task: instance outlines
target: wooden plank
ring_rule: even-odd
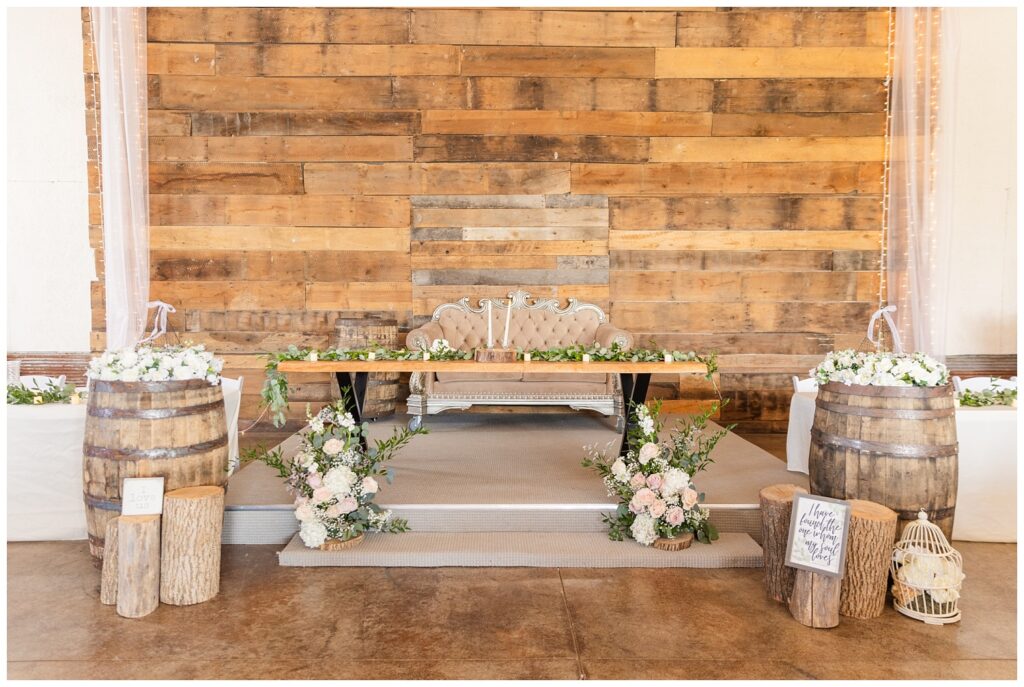
[[[190,113],[156,110],[148,112],[147,124],[149,136],[188,136],[191,130]]]
[[[174,163],[154,162],[149,165],[149,190],[151,194],[215,194],[234,193],[287,194],[303,193],[302,166],[291,164]]]
[[[617,164],[572,163],[572,191],[582,193],[605,193],[611,195],[674,195],[687,193],[698,194],[802,194],[881,193],[881,163],[745,163],[673,163]]]
[[[545,111],[442,110],[422,112],[421,129],[423,134],[485,134],[489,136],[512,135],[564,135],[641,136],[698,136],[711,134],[711,113],[666,112]]]
[[[412,274],[408,244],[403,244],[402,251],[311,251],[305,254],[307,269],[307,280],[317,282],[343,281],[364,282],[372,281],[393,282],[410,282]]]
[[[603,243],[607,241],[608,233],[607,227],[513,227],[470,227],[461,229],[461,240],[478,241],[549,240],[599,240]]]
[[[734,230],[720,231],[713,230],[692,232],[678,231],[611,231],[609,235],[609,247],[612,251],[635,250],[667,250],[671,251],[690,250],[810,250],[838,249],[861,250],[877,249],[881,235],[880,229],[876,231],[738,231]]]
[[[415,208],[413,212],[413,224],[417,227],[503,227],[507,226],[522,227],[607,227],[609,215],[608,208],[553,208],[531,209],[481,208]]]
[[[613,250],[610,254],[610,266],[612,270],[664,271],[683,270],[712,272],[741,270],[750,271],[823,271],[830,272],[833,268],[833,251],[828,250],[756,251],[732,250],[692,250],[688,251],[658,250],[637,250],[623,251]]]
[[[425,270],[434,269],[439,270],[463,268],[469,265],[477,269],[503,270],[508,269],[540,269],[549,270],[558,268],[561,256],[547,255],[476,255],[469,257],[458,255],[429,255],[412,254],[411,259],[411,266],[413,270]],[[598,259],[588,255],[585,259]]]
[[[714,81],[713,111],[723,113],[828,112],[854,112],[873,113],[884,112],[886,105],[886,91],[883,79],[719,79]]]
[[[502,285],[517,286],[521,284],[547,284],[556,285],[587,284],[608,285],[608,271],[599,269],[583,270],[560,269],[556,270],[513,269],[502,270],[482,269],[455,269],[453,270],[417,270],[412,273],[412,284],[418,286],[463,285],[469,287],[484,285]]]
[[[191,44],[152,43],[147,46],[147,58],[146,67],[149,74],[210,75],[215,75],[215,52],[216,46],[209,44]]]
[[[476,255],[555,255],[566,256],[595,255],[602,256],[607,254],[609,242],[603,241],[531,241],[522,240],[518,241],[412,241],[412,250],[414,254],[475,256]]]
[[[830,114],[808,113],[792,114],[786,113],[714,114],[712,126],[712,135],[717,136],[879,136],[885,134],[885,112],[876,113],[850,113]]]
[[[306,284],[305,307],[318,309],[329,308],[344,308],[368,310],[390,309],[399,312],[411,309],[412,302],[411,283],[407,280],[397,282],[319,282]]]
[[[229,309],[278,308],[293,308],[300,309],[304,307],[304,284],[300,282],[270,281],[263,282],[249,281],[155,281],[150,283],[150,297],[170,303],[176,307],[188,306],[194,308]]]
[[[868,301],[877,296],[879,275],[872,273],[796,272],[746,272],[612,271],[610,277],[611,296],[615,302],[663,302],[673,300],[684,300],[692,302],[743,302],[747,303],[787,301]]]
[[[423,135],[415,138],[415,159],[419,161],[501,161],[524,162],[541,161],[640,162],[648,160],[648,142],[646,138],[605,136],[534,136],[454,135],[435,136]]]
[[[209,281],[230,280],[253,281],[284,281],[305,279],[305,254],[296,252],[240,251],[205,251],[201,252],[152,250],[150,254],[150,279],[155,281],[196,280]]]
[[[675,45],[674,12],[571,11],[543,11],[512,9],[414,9],[412,13],[410,40],[415,43],[442,43],[484,45],[620,46],[633,47]]]
[[[258,331],[263,332],[317,334],[325,335],[333,333],[336,318],[355,317],[355,310],[332,310],[222,310],[218,311],[198,310],[189,310],[187,314],[187,330],[191,332],[207,330],[238,332]],[[263,369],[263,362],[251,366],[255,369]]]
[[[408,251],[410,244],[409,229],[405,227],[395,228],[329,227],[304,226],[155,226],[151,228],[150,242],[151,250],[168,250],[187,251],[201,245],[205,250],[233,250],[243,245],[247,250],[283,252],[306,251]]]
[[[857,303],[823,303],[795,302],[739,303],[666,302],[653,309],[648,303],[612,302],[611,319],[618,326],[631,331],[684,331],[712,333],[734,331],[778,331],[828,333],[847,330],[854,323],[865,322],[877,305],[873,302]],[[808,369],[820,359],[803,369]]]
[[[304,173],[306,192],[312,194],[344,192],[361,194],[384,193],[391,195],[452,193],[458,194],[545,193],[564,193],[569,191],[569,165],[560,163],[533,163],[515,164],[499,163],[433,164],[429,163],[415,164],[389,163],[372,165],[319,163],[304,165]]]
[[[298,8],[232,8],[214,7],[198,8],[154,7],[147,10],[147,31],[149,40],[159,42],[280,43],[408,43],[408,11],[400,9]]]
[[[655,76],[655,48],[595,48],[591,47],[571,48],[547,47],[497,47],[467,46],[462,49],[462,73],[469,76],[542,76],[575,77],[646,78]]]
[[[460,71],[460,52],[456,47],[439,45],[347,45],[261,44],[257,45],[219,45],[216,49],[216,73],[220,75],[261,76],[342,76],[350,77],[392,75],[457,75]]]
[[[416,133],[418,116],[415,112],[393,111],[372,112],[354,111],[322,111],[318,112],[192,112],[191,117],[191,133],[195,136],[326,136],[400,135]],[[151,124],[155,116],[166,113],[152,109],[149,114]]]
[[[716,137],[667,137],[650,139],[650,161],[657,162],[791,162],[816,161],[880,161],[884,159],[885,137]]]
[[[884,78],[886,74],[886,51],[884,47],[722,48],[683,47],[679,48],[656,48],[656,78],[811,78],[846,77],[858,78],[873,77]]]
[[[271,109],[294,110],[328,110],[336,108],[340,103],[358,103],[360,110],[390,109],[392,101],[390,77],[345,78],[341,77],[272,77],[250,76],[193,76],[161,75],[154,78],[156,101],[149,104],[154,109],[217,110],[252,110]]]
[[[150,211],[151,223],[159,225],[216,225],[220,224],[298,226],[386,227],[409,226],[410,206],[408,198],[379,196],[321,195],[314,196],[274,195],[178,195],[168,196],[157,194],[150,197]]]
[[[456,106],[484,110],[620,111],[642,111],[654,109],[670,111],[703,112],[710,111],[713,91],[712,81],[704,79],[675,80],[663,86],[664,81],[651,79],[597,78],[489,77],[469,77],[467,102]],[[404,103],[396,98],[396,107]],[[430,109],[450,109],[436,106]]]
[[[300,372],[364,371],[399,372],[432,371],[441,370],[455,372],[512,372],[533,373],[537,372],[556,373],[603,374],[620,372],[674,374],[706,374],[706,365],[696,362],[616,362],[612,361],[592,362],[558,362],[532,361],[528,363],[520,361],[513,362],[439,361],[405,361],[282,361],[277,368],[284,373]]]
[[[678,14],[677,46],[688,47],[822,47],[887,46],[888,11],[823,12],[800,8],[790,10],[720,11],[705,11],[683,12]]]
[[[661,197],[619,197],[610,199],[610,226],[615,229],[681,229],[689,231],[708,229],[833,229],[868,230],[881,228],[881,196],[831,196],[749,196],[737,197],[703,196],[671,198]]]
[[[674,350],[717,351],[721,356],[736,353],[759,354],[798,354],[823,356],[829,351],[834,349],[833,336],[824,333],[754,332],[737,332],[717,333],[644,331],[633,331],[636,341],[647,342],[655,339],[658,345]],[[731,378],[750,379],[749,375],[732,375]],[[792,388],[787,375],[786,382],[791,395]],[[807,369],[802,369],[799,374],[806,374]]]
[[[206,158],[211,161],[224,162],[318,162],[341,161],[411,161],[413,154],[412,137],[408,136],[255,136],[191,137],[195,145],[205,144],[207,151]]]
[[[203,162],[208,161],[208,154],[207,139],[200,137],[192,137],[187,135],[179,136],[159,136],[151,134],[148,140],[148,156],[150,162],[191,161],[198,161]]]
[[[473,86],[469,79],[462,77],[433,76],[429,77],[407,76],[392,77],[392,107],[411,110],[456,109],[469,107]]]

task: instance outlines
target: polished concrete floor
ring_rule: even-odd
[[[375,678],[678,678],[874,678],[1014,678],[1016,674],[1016,546],[957,543],[965,558],[966,580],[962,598],[963,622],[942,628],[907,619],[889,608],[876,620],[844,619],[837,629],[813,631],[794,622],[785,607],[765,599],[759,569],[622,569],[424,568],[307,569],[278,567],[274,546],[225,546],[221,594],[210,602],[190,607],[163,606],[145,619],[126,620],[98,602],[98,577],[84,542],[8,543],[8,677],[101,679],[268,678],[370,679]]]

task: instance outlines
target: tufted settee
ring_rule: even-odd
[[[491,373],[485,374],[458,372],[416,373],[412,376],[408,408],[417,424],[424,414],[434,414],[451,409],[465,409],[475,405],[566,405],[579,410],[593,410],[606,415],[623,416],[619,375],[550,373],[539,371],[530,373]],[[606,315],[598,306],[570,299],[566,308],[558,308],[558,300],[548,299],[528,303],[529,293],[517,291],[509,294],[510,301],[492,301],[492,326],[494,345],[498,346],[503,334],[509,306],[512,310],[509,329],[509,347],[526,350],[562,347],[574,344],[633,347],[633,335],[609,324]],[[487,345],[486,300],[479,300],[479,307],[473,308],[466,297],[455,303],[442,304],[434,312],[430,322],[409,332],[406,346],[417,349],[428,347],[437,339],[445,339],[451,347],[466,350]]]

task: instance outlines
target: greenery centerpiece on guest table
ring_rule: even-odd
[[[30,387],[24,384],[8,384],[7,389],[7,405],[70,404],[81,404],[84,394],[80,394],[72,384],[61,384],[49,379],[44,389],[37,385]]]
[[[246,458],[260,460],[278,472],[295,498],[295,514],[300,523],[300,539],[309,548],[329,548],[328,541],[347,542],[358,538],[366,532],[403,532],[409,529],[405,520],[396,517],[373,502],[380,486],[379,477],[391,483],[394,474],[382,466],[416,435],[428,433],[425,428],[411,430],[397,426],[390,438],[376,441],[373,447],[364,450],[359,439],[368,433],[368,424],[356,425],[351,414],[345,412],[343,400],[325,407],[315,417],[307,413],[309,427],[302,437],[300,448],[292,458],[285,458],[280,450],[253,449],[246,452]]]
[[[604,518],[609,527],[609,538],[619,542],[627,536],[648,547],[659,539],[672,539],[690,534],[703,544],[718,539],[718,532],[709,520],[709,510],[702,504],[706,495],[697,491],[692,479],[712,462],[709,454],[732,426],[709,434],[705,432],[708,421],[718,408],[718,403],[698,415],[681,420],[665,442],[658,437],[664,423],[660,420],[660,402],[653,402],[651,410],[645,405],[636,406],[632,411],[635,422],[628,431],[628,453],[623,457],[611,456],[596,447],[588,447],[583,466],[594,470],[601,476],[610,496],[618,497],[619,503],[615,513]]]

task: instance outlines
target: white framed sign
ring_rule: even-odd
[[[162,508],[164,492],[164,477],[135,478],[124,478],[122,485],[122,504],[121,515],[158,515],[162,513]]]
[[[785,565],[796,568],[836,577],[842,577],[847,549],[851,507],[846,501],[815,495],[796,493],[794,497],[786,554]]]

